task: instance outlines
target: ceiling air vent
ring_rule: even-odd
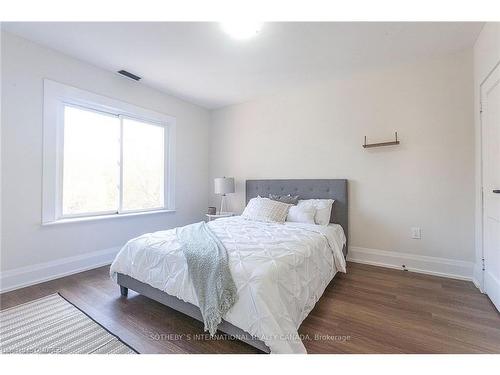
[[[138,81],[142,78],[129,72],[125,70],[121,70],[117,72],[119,74],[133,80]]]

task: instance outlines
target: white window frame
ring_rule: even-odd
[[[175,211],[175,137],[176,121],[175,117],[159,113],[117,100],[49,80],[45,78],[44,83],[43,149],[43,167],[42,180],[43,188],[42,211],[42,225],[78,221],[132,216],[137,215]],[[121,193],[117,211],[68,215],[62,215],[62,199],[64,132],[64,106],[71,106],[114,116],[142,121],[164,128],[164,153],[165,157],[164,166],[164,207],[150,209],[122,210]]]

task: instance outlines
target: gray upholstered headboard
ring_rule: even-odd
[[[246,202],[259,195],[263,197],[267,197],[271,194],[284,194],[299,195],[299,199],[334,199],[335,201],[330,222],[340,224],[344,230],[347,239],[348,237],[348,192],[347,187],[348,181],[345,179],[286,179],[282,180],[246,180]],[[347,254],[347,245],[344,250],[344,254]]]

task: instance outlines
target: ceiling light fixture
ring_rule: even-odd
[[[241,40],[250,38],[257,35],[261,31],[262,23],[258,22],[247,22],[243,21],[243,22],[234,21],[232,22],[222,22],[221,25],[222,30],[233,38]]]

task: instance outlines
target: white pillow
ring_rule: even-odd
[[[290,206],[286,220],[288,222],[295,222],[302,223],[315,224],[315,219],[316,209],[311,205],[304,205],[300,206]]]
[[[257,197],[250,200],[242,214],[242,217],[252,220],[266,222],[276,222],[283,223],[287,216],[291,204],[288,204],[276,201],[266,198]]]
[[[316,210],[315,219],[315,223],[319,225],[328,225],[330,221],[331,214],[334,201],[333,199],[311,199],[307,200],[299,200],[298,205],[296,206],[314,207]]]

